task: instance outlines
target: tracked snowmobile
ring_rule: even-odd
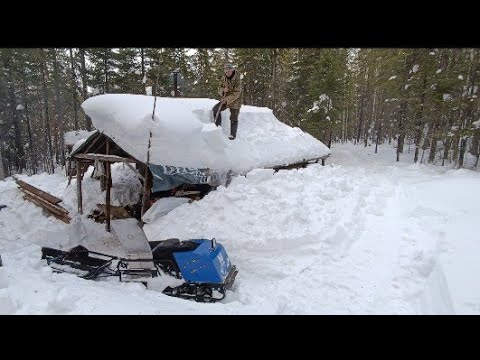
[[[176,281],[179,285],[166,287],[162,292],[168,295],[203,302],[214,302],[224,299],[227,289],[231,289],[238,271],[234,265],[232,265],[224,247],[213,239],[194,239],[183,241],[176,239],[169,239],[162,241],[154,241],[149,243],[151,252],[144,252],[145,256],[131,255],[124,258],[91,251],[80,245],[66,251],[46,247],[42,247],[42,258],[57,272],[64,272],[73,273],[85,279],[97,279],[102,277],[117,276],[120,281],[136,281],[148,285],[148,280],[160,276],[169,276],[181,281]]]

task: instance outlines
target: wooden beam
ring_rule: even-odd
[[[97,160],[107,162],[114,162],[137,163],[137,161],[133,159],[129,158],[126,158],[114,155],[96,154],[90,153],[92,154],[78,154],[74,156],[76,159],[89,160],[93,160],[93,161]]]
[[[98,153],[99,150],[103,147],[103,143],[100,142],[98,146],[93,149],[94,150],[90,152],[93,153],[95,154]],[[83,153],[88,153],[87,151]]]
[[[127,166],[128,167],[137,174],[138,177],[144,181],[145,181],[145,179],[131,164],[127,162],[125,162],[125,166],[126,164]]]
[[[111,211],[110,206],[111,206],[110,202],[111,198],[111,167],[110,169],[111,164],[109,162],[107,163],[106,164],[106,176],[107,180],[106,195],[106,229],[109,233],[111,231],[110,216]]]
[[[329,155],[318,158],[315,158],[307,160],[303,160],[303,161],[286,165],[280,165],[271,167],[271,169],[274,169],[276,173],[279,170],[285,170],[299,168],[304,168],[308,166],[309,165],[317,163],[321,158],[322,162],[322,166],[323,165],[325,164],[325,160]]]
[[[149,169],[147,164],[145,164],[145,165],[144,186],[142,200],[141,212],[141,216],[142,218],[147,209],[147,204],[150,199],[150,190],[148,186],[149,174]]]
[[[50,203],[57,204],[63,200],[48,193],[29,184],[24,182],[24,181],[18,179],[16,182],[20,187],[29,191],[44,199]]]
[[[101,133],[97,133],[97,136],[92,142],[84,151],[84,153],[88,153],[89,150],[90,152],[90,150],[102,136],[102,134]]]
[[[33,198],[41,202],[46,204],[52,209],[53,209],[60,214],[67,214],[69,213],[68,210],[67,210],[62,207],[58,205],[53,204],[35,194],[27,190],[23,189],[23,192]]]
[[[66,223],[70,223],[71,218],[67,215],[68,214],[56,212],[56,209],[52,208],[52,205],[33,197],[29,194],[25,194],[23,197],[24,199],[29,201],[43,208],[56,217]]]
[[[77,196],[78,208],[78,212],[81,214],[83,214],[82,198],[82,189],[81,184],[82,178],[81,169],[81,165],[79,161],[76,161],[77,174],[76,179],[77,177]]]

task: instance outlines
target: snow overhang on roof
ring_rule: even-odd
[[[213,122],[212,108],[218,101],[202,98],[157,98],[153,115],[155,97],[151,96],[123,94],[107,94],[89,98],[81,105],[85,112],[91,118],[95,128],[104,133],[129,154],[141,162],[147,162],[148,153],[150,164],[203,169],[207,168],[222,171],[232,170],[236,172],[245,172],[255,168],[260,168],[297,163],[305,160],[323,158],[330,154],[330,150],[319,140],[297,128],[293,128],[279,121],[268,108],[243,105],[240,110],[237,138],[233,141],[228,139],[230,129],[229,110],[222,112],[222,127],[216,127]]]

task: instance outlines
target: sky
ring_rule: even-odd
[[[274,172],[267,169],[255,169],[233,179],[228,187],[221,186],[198,201],[170,206],[169,212],[152,217],[144,229],[147,238],[152,241],[175,237],[182,239],[215,237],[224,247],[239,271],[233,288],[220,303],[206,304],[170,297],[159,292],[163,278],[152,281],[147,289],[140,284],[120,283],[116,277],[93,281],[80,279],[74,275],[53,273],[41,257],[41,245],[67,249],[81,243],[90,249],[116,255],[123,254],[118,240],[104,230],[104,224],[96,224],[87,216],[102,196],[99,183],[88,175],[83,179],[85,215],[76,215],[75,179],[67,188],[68,179],[62,173],[19,176],[25,181],[63,199],[60,204],[69,210],[74,220],[68,225],[52,217],[46,217],[40,208],[22,199],[22,195],[12,178],[0,182],[0,204],[8,206],[0,211],[0,252],[4,265],[0,270],[0,314],[282,314],[480,314],[480,286],[476,278],[480,271],[478,229],[478,215],[480,211],[480,175],[477,171],[411,163],[413,155],[407,147],[399,163],[395,162],[395,148],[387,144],[379,146],[379,154],[374,154],[374,146],[355,146],[351,144],[333,144],[325,166],[315,164],[303,169]],[[134,188],[140,184],[130,169],[120,164],[113,167],[113,204],[125,204],[137,201]]]

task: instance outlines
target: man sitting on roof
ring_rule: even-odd
[[[238,126],[238,118],[241,105],[242,86],[240,76],[232,64],[226,64],[224,68],[225,74],[222,79],[222,83],[218,90],[220,96],[222,96],[222,100],[213,107],[213,112],[215,123],[217,127],[221,125],[221,112],[228,108],[230,109],[231,133],[229,137],[230,140],[235,140]]]

